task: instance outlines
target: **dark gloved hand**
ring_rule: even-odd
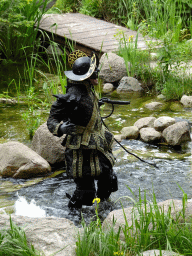
[[[60,136],[64,134],[68,134],[71,135],[75,134],[76,130],[76,128],[75,124],[72,123],[68,121],[60,125],[58,132]]]

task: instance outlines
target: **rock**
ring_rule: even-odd
[[[63,55],[63,51],[60,49],[58,45],[49,45],[47,49],[46,48],[46,52],[48,55],[57,56],[55,55],[59,56],[62,56]]]
[[[121,93],[134,92],[139,92],[143,91],[143,87],[142,89],[141,85],[138,80],[132,77],[130,77],[124,76],[120,81],[118,86],[117,89],[117,93]]]
[[[135,217],[139,220],[139,216],[138,211],[136,208],[132,207],[128,207],[128,208],[121,209],[119,210],[115,210],[109,213],[106,219],[104,220],[103,225],[103,229],[106,230],[110,227],[113,226],[113,220],[115,220],[114,231],[118,232],[119,228],[120,227],[124,228],[125,224],[125,220],[124,213],[129,227],[131,227],[133,223],[132,224],[133,213],[135,213]],[[181,212],[183,208],[182,204],[182,200],[172,199],[174,200],[170,199],[165,201],[157,203],[160,212],[168,213],[170,206],[171,208],[171,214],[174,219],[177,213],[178,215],[180,211]],[[191,216],[192,214],[192,203],[189,199],[186,208],[186,216],[187,218]],[[120,239],[121,241],[125,241],[125,239],[123,231],[121,229],[120,235]],[[147,208],[150,213],[150,210],[149,205]],[[153,204],[152,205],[152,209],[154,209]],[[134,234],[134,228],[133,230],[133,236]]]
[[[171,111],[176,112],[180,112],[184,110],[184,107],[181,103],[177,102],[171,102],[170,107],[169,107]]]
[[[174,146],[180,145],[185,142],[190,141],[191,141],[190,132],[191,130],[189,125],[187,121],[181,121],[183,122],[178,122],[170,126],[163,130],[163,131],[162,135],[167,143],[168,144]]]
[[[145,127],[147,128],[141,128],[140,131],[140,136],[141,140],[147,143],[153,142],[157,142],[161,140],[162,136],[160,132],[156,131],[155,129],[150,127]]]
[[[163,103],[159,102],[150,102],[152,103],[145,104],[145,107],[148,109],[153,111],[154,110],[160,109],[163,105]]]
[[[113,84],[109,83],[105,83],[103,86],[103,92],[105,93],[109,93],[113,91],[114,89],[114,88]]]
[[[166,100],[166,97],[162,94],[161,94],[157,96],[157,99],[162,100]]]
[[[24,178],[28,178],[40,176],[43,176],[51,172],[51,168],[47,161],[44,159],[31,149],[21,143],[14,141],[10,142],[4,143],[0,145],[0,173],[3,177]]]
[[[139,254],[139,256],[182,256],[181,254],[173,252],[174,251],[163,250],[159,250],[155,249],[157,250],[149,250]]]
[[[158,118],[154,121],[154,128],[158,131],[162,131],[169,126],[175,123],[176,121],[175,119],[167,116],[162,116]]]
[[[148,127],[154,127],[154,121],[157,119],[154,117],[145,117],[143,118],[142,118],[138,120],[134,123],[134,127],[135,126],[140,130],[141,128]]]
[[[14,99],[2,98],[0,98],[0,103],[11,104],[15,104],[18,102]]]
[[[31,148],[38,154],[42,157],[48,162],[52,165],[59,163],[64,163],[64,159],[65,147],[64,148],[61,144],[65,136],[65,135],[59,138],[60,137],[55,136],[49,131],[47,127],[47,123],[44,123],[37,129],[33,137],[32,143],[32,147]]]
[[[27,240],[29,243],[33,244],[35,249],[45,253],[42,255],[50,256],[54,253],[60,250],[61,251],[53,255],[62,256],[75,256],[76,240],[76,236],[78,229],[70,220],[62,218],[46,217],[48,218],[32,218],[12,215],[11,217],[13,222],[24,229],[26,234]],[[9,228],[9,216],[4,214],[0,216],[0,229],[4,229],[6,225]]]
[[[114,53],[109,52],[102,55],[102,56],[100,59],[100,64],[99,68],[100,70],[99,77],[105,82],[110,82],[110,83],[119,81],[121,78],[127,75],[127,71],[125,63],[123,58],[119,56]],[[129,66],[131,65],[129,64],[128,64]]]
[[[185,107],[192,107],[192,96],[183,95],[180,101],[184,106]]]
[[[122,140],[122,135],[114,135],[114,138],[119,142],[123,141]],[[114,143],[116,143],[115,141]]]
[[[120,138],[125,139],[137,139],[139,135],[139,129],[135,126],[132,126],[128,127],[124,127],[121,131],[122,137]]]

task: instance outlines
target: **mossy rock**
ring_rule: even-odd
[[[8,180],[2,181],[0,179],[0,188],[1,192],[8,193],[14,192],[19,190],[24,187],[28,187],[36,184],[40,182],[45,179],[50,178],[56,177],[57,176],[66,171],[64,170],[59,170],[46,177],[37,178],[31,179],[19,184],[15,184],[12,182]]]
[[[184,108],[182,104],[178,102],[171,102],[170,106],[170,110],[174,112],[179,112],[184,111]]]
[[[0,199],[0,208],[4,208],[9,206],[13,206],[15,202],[10,200],[4,199]]]
[[[16,213],[15,212],[15,207],[13,206],[9,206],[3,209],[0,208],[0,214],[5,214],[5,213],[9,215]]]

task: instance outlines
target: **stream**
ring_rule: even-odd
[[[153,145],[145,143],[139,140],[123,140],[122,143],[127,149],[147,161],[156,163],[157,168],[143,162],[126,153],[119,145],[115,144],[113,151],[116,158],[116,162],[114,169],[118,177],[119,187],[118,191],[113,193],[108,202],[103,202],[99,204],[99,215],[102,220],[107,217],[110,211],[130,206],[133,204],[133,200],[139,200],[139,195],[143,199],[145,192],[149,202],[152,198],[154,193],[158,202],[166,200],[171,198],[176,199],[182,199],[183,194],[182,189],[188,196],[188,198],[192,198],[191,155],[191,142],[185,143],[182,147],[176,148],[169,147],[165,145]],[[8,207],[17,215],[36,217],[55,216],[69,219],[77,225],[81,223],[82,217],[88,223],[95,215],[95,205],[89,207],[85,206],[80,210],[71,210],[67,207],[68,199],[66,193],[72,194],[75,188],[73,180],[68,179],[64,171],[53,177],[49,177],[41,179],[24,180],[4,179],[0,179],[0,208],[4,210]],[[192,120],[191,109],[185,109],[178,111],[173,111],[168,108],[166,110],[153,112],[144,109],[143,104],[154,99],[151,97],[148,96],[144,97],[132,97],[130,106],[116,106],[113,116],[107,119],[106,123],[111,131],[115,134],[119,134],[120,130],[125,126],[133,125],[139,118],[147,116],[153,116],[158,117],[164,115],[174,117],[179,120],[188,120],[191,124]],[[3,143],[12,140],[17,140],[29,146],[31,145],[27,132],[22,120],[21,115],[25,110],[27,106],[20,104],[15,106],[2,104],[0,107],[0,120],[1,124],[0,133],[0,142]],[[49,111],[46,110],[43,114],[43,118],[42,123],[46,121]],[[104,112],[109,110],[101,110]]]

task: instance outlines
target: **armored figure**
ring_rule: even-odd
[[[77,188],[72,196],[67,195],[70,199],[68,205],[71,208],[80,208],[84,205],[92,205],[92,201],[96,196],[103,200],[107,200],[112,192],[117,191],[118,187],[117,177],[116,176],[112,169],[115,161],[112,151],[113,135],[103,125],[99,110],[100,104],[97,94],[95,93],[94,86],[96,84],[99,70],[98,69],[99,60],[94,52],[90,57],[79,51],[75,51],[68,56],[72,64],[72,71],[65,71],[68,80],[65,94],[54,95],[57,99],[52,105],[49,117],[47,123],[48,128],[50,132],[59,137],[66,134],[62,144],[66,149],[65,152],[65,161],[68,176],[73,178]],[[97,190],[95,184],[95,179],[97,182]]]

